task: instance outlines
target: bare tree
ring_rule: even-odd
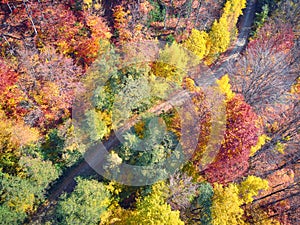
[[[170,191],[170,195],[167,200],[168,202],[174,210],[180,210],[187,209],[190,205],[191,204],[189,200],[190,200],[191,196],[195,196],[198,186],[198,184],[193,182],[192,179],[194,179],[186,174],[183,174],[179,172],[174,173],[176,174],[171,175],[169,180],[170,184],[169,185]]]
[[[296,80],[299,73],[299,60],[300,56],[299,51],[299,41],[295,39],[291,24],[284,23],[272,20],[265,24],[264,26],[257,35],[256,39],[250,42],[245,52],[238,61],[232,62],[228,64],[227,71],[232,78],[233,87],[236,92],[244,95],[246,102],[255,107],[258,112],[264,109],[268,106],[281,101],[285,101],[284,95],[289,91],[292,85]]]
[[[291,57],[291,54],[283,52],[277,52],[269,46],[264,46],[264,48],[258,47],[248,48],[246,52],[238,62],[237,64],[233,63],[228,67],[229,74],[232,75],[233,88],[235,92],[243,94],[247,103],[253,106],[259,111],[266,107],[266,106],[282,100],[282,96],[290,89],[296,78],[296,76],[293,72],[292,67],[295,62],[295,58]]]
[[[269,119],[268,124],[276,124],[276,126],[266,130],[267,135],[272,139],[268,142],[258,151],[253,155],[254,161],[259,160],[259,156],[264,152],[268,151],[272,149],[279,143],[290,145],[299,146],[300,126],[300,113],[296,113],[300,111],[300,105],[299,98],[297,98],[291,102],[287,107],[287,109],[273,117],[268,116]]]

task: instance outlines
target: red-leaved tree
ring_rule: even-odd
[[[204,172],[209,182],[227,183],[235,180],[241,177],[246,171],[248,167],[248,161],[251,147],[257,144],[258,136],[261,132],[261,128],[258,127],[257,122],[258,118],[251,107],[251,106],[246,103],[241,95],[237,95],[227,103],[227,119],[226,130],[223,142],[219,151],[213,163],[209,165],[207,169]]]

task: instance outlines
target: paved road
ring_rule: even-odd
[[[40,206],[38,210],[31,219],[30,224],[41,224],[42,219],[48,211],[52,210],[55,206],[60,195],[65,192],[69,193],[73,191],[73,190],[76,185],[75,178],[82,175],[91,175],[95,173],[91,166],[95,168],[104,164],[100,162],[103,160],[103,156],[99,155],[99,151],[94,151],[99,149],[102,147],[93,147],[89,151],[89,164],[84,160],[74,167],[68,170],[57,182],[49,192],[50,194],[46,203]],[[164,112],[167,112],[175,106],[181,106],[185,103],[190,99],[189,93],[183,90],[180,90],[172,94],[172,95],[168,100],[156,105],[147,111],[153,115],[159,115]],[[130,129],[140,118],[139,116],[135,116],[124,123],[126,124],[116,131],[120,135]],[[112,134],[107,141],[103,142],[105,149],[109,150],[114,148],[120,143],[119,140],[115,134]]]
[[[93,170],[86,161],[82,161],[82,162],[64,174],[56,184],[52,188],[49,192],[50,194],[47,203],[41,205],[35,214],[31,218],[30,224],[41,224],[42,218],[50,211],[54,208],[60,195],[65,192],[71,192],[76,185],[74,178],[84,174],[92,174]],[[249,36],[255,13],[256,0],[249,0],[240,24],[240,31],[237,39],[233,46],[225,53],[219,62],[214,65],[211,69],[211,71],[214,71],[215,78],[219,78],[224,75],[226,66],[229,60],[238,56],[239,53],[243,51],[247,43],[247,40]],[[177,102],[183,101],[187,98],[182,96],[183,93],[177,93],[170,100],[152,108],[153,112],[158,114],[163,111],[167,111],[168,108],[173,105]],[[107,142],[103,143],[106,149],[110,149],[119,143],[115,135],[112,135]],[[136,121],[136,117],[129,122],[127,128]]]
[[[211,67],[211,70],[215,72],[214,73],[215,77],[219,79],[220,78],[226,73],[226,68],[229,61],[234,59],[238,57],[240,53],[244,50],[248,42],[248,38],[250,34],[252,24],[253,24],[256,8],[256,6],[257,0],[248,0],[247,6],[241,19],[241,21],[239,27],[240,27],[238,37],[236,41],[233,46],[226,51],[221,57],[216,64]]]

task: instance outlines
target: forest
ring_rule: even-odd
[[[66,0],[0,0],[0,225],[172,225],[300,225],[300,112],[300,0]]]

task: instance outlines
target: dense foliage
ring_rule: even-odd
[[[12,1],[2,0],[0,6],[0,224],[89,224],[177,225],[188,224],[216,225],[269,224],[299,224],[299,151],[300,103],[299,52],[300,5],[298,1],[255,0],[158,0],[125,1],[77,0],[47,1],[19,0]],[[85,160],[85,153],[99,141],[109,148],[101,169],[114,175],[112,180],[95,172]],[[145,185],[127,185],[117,182],[120,178],[128,180],[150,178],[151,175],[158,179]],[[124,170],[123,164],[147,168],[138,178]],[[152,48],[151,43],[158,43],[159,49]],[[178,110],[178,104],[183,105],[183,113]],[[221,135],[216,132],[217,128],[224,131]],[[244,27],[249,21],[252,27]]]

